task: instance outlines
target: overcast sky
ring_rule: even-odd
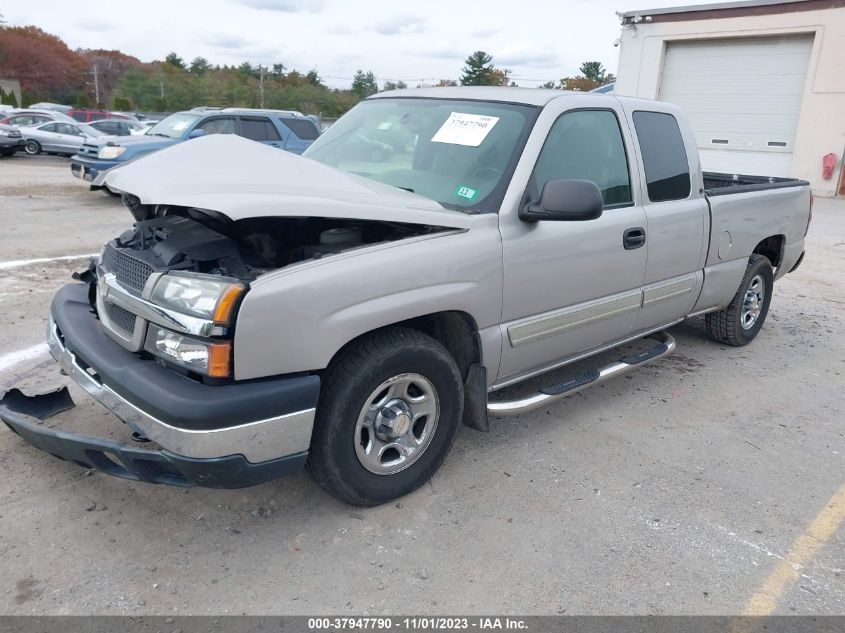
[[[600,60],[610,72],[616,72],[618,49],[613,46],[619,35],[619,20],[615,12],[688,4],[703,4],[706,0],[487,0],[420,0],[414,3],[397,0],[149,0],[129,3],[125,0],[39,0],[33,3],[0,1],[0,10],[9,25],[33,24],[64,39],[71,48],[118,49],[146,61],[161,59],[174,50],[187,62],[201,55],[213,64],[280,63],[303,72],[315,68],[331,87],[348,87],[355,69],[372,70],[379,80],[403,80],[410,85],[442,79],[458,79],[466,55],[481,48],[493,55],[494,64],[512,70],[512,76],[520,85],[529,86],[575,74],[582,60]]]

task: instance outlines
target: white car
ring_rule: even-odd
[[[106,134],[86,124],[80,123],[69,123],[57,121],[53,121],[29,127],[22,127],[21,131],[26,141],[24,148],[27,154],[36,155],[44,152],[65,155],[74,155],[86,140],[97,137],[106,136]]]

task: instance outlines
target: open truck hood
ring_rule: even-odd
[[[471,227],[472,218],[464,213],[448,210],[433,200],[333,168],[309,159],[230,134],[215,134],[184,142],[110,170],[104,182],[109,189],[138,196],[142,204],[176,205],[218,211],[233,220],[261,217],[323,217],[413,223],[464,229]]]

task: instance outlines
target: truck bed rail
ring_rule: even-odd
[[[703,172],[703,176],[705,193],[709,196],[715,196],[750,192],[808,185],[807,181],[792,178],[731,174],[715,172]]]

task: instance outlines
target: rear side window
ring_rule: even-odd
[[[241,129],[240,136],[256,141],[275,141],[280,140],[280,135],[270,120],[266,118],[241,118]]]
[[[549,180],[558,179],[583,179],[595,182],[601,191],[605,206],[622,206],[632,203],[627,160],[624,144],[618,121],[614,113],[608,110],[582,110],[565,113],[559,117],[550,130],[535,167],[534,174],[538,195]]]
[[[686,151],[678,124],[674,116],[664,113],[638,111],[632,114],[643,158],[649,199],[654,202],[684,199],[689,196],[691,187],[688,161]]]
[[[283,118],[279,120],[294,133],[299,139],[311,141],[316,140],[319,136],[319,131],[312,121],[304,119],[293,119]]]

